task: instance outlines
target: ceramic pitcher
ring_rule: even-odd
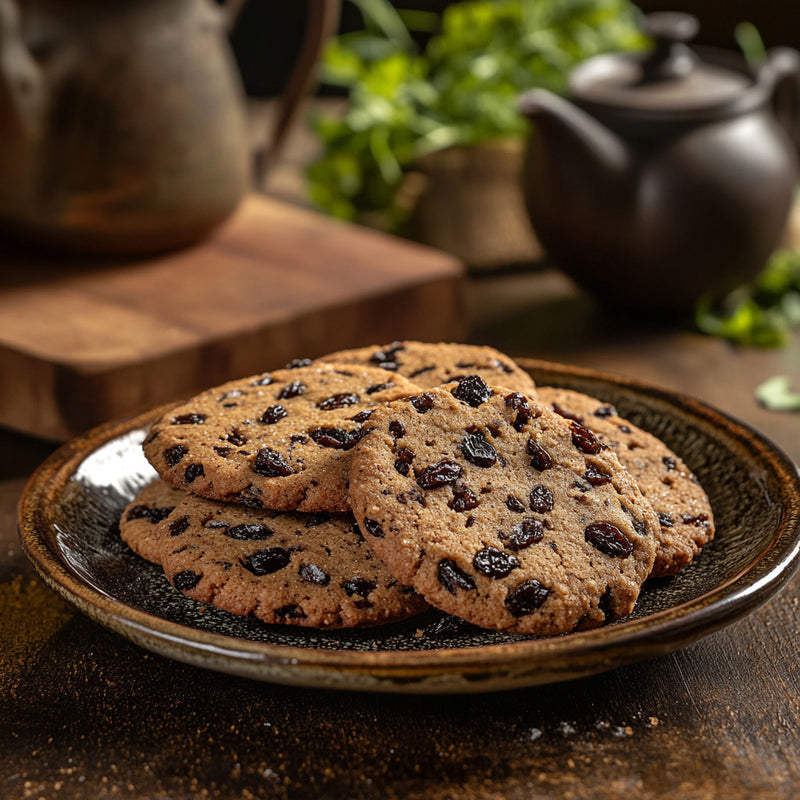
[[[253,168],[241,82],[226,37],[241,2],[226,8],[205,0],[0,0],[0,229],[4,234],[74,251],[131,256],[180,247],[201,239],[231,213],[250,185]],[[312,74],[322,44],[338,16],[338,2],[310,1],[304,50],[290,82],[275,131],[275,145],[283,137]]]

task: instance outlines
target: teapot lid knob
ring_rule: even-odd
[[[654,48],[642,65],[644,82],[652,82],[686,77],[694,67],[697,58],[685,44],[695,37],[699,30],[699,20],[691,14],[675,12],[655,12],[644,17],[641,27],[643,32],[654,40]]]
[[[699,31],[699,20],[691,14],[678,12],[653,12],[644,17],[641,26],[643,32],[659,42],[663,40],[670,42],[687,42],[694,38]]]
[[[743,60],[725,51],[713,51],[709,48],[695,50],[687,45],[699,30],[699,22],[693,15],[675,12],[659,12],[644,16],[642,30],[652,41],[651,49],[643,53],[638,51],[598,55],[583,62],[570,73],[569,87],[572,98],[588,106],[627,117],[696,120],[733,113],[748,101],[749,92],[757,87],[754,75]]]

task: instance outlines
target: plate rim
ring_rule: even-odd
[[[60,479],[68,480],[90,454],[117,438],[144,427],[175,404],[166,404],[138,415],[105,423],[69,440],[48,457],[27,480],[18,504],[18,528],[22,547],[40,577],[65,600],[102,625],[152,651],[196,665],[271,682],[309,686],[331,686],[331,675],[346,689],[423,692],[465,692],[517,688],[593,674],[677,649],[732,623],[778,594],[800,566],[800,470],[786,453],[753,427],[695,398],[642,380],[588,368],[520,357],[516,360],[526,371],[610,383],[630,391],[660,399],[724,433],[765,464],[777,478],[783,495],[773,499],[785,509],[772,537],[739,572],[701,596],[647,616],[583,632],[472,647],[440,647],[432,650],[386,651],[337,650],[255,641],[197,628],[132,607],[94,587],[72,572],[40,533],[44,513],[40,502]],[[767,554],[775,561],[755,584],[747,579]],[[441,686],[442,678],[466,675],[468,685]],[[538,662],[563,660],[553,675],[556,663],[539,675]],[[508,672],[504,678],[485,674],[500,670]],[[469,674],[485,677],[469,683]]]

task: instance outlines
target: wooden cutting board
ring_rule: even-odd
[[[461,301],[462,264],[440,252],[356,226],[342,224],[301,208],[253,194],[212,238],[193,248],[143,261],[87,263],[0,247],[0,425],[59,442],[96,424],[186,396],[227,380],[276,368],[297,357],[312,357],[337,349],[408,338],[457,341],[464,335]]]

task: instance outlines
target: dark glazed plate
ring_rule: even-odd
[[[424,693],[484,692],[553,682],[595,673],[673,650],[727,625],[766,601],[786,583],[800,561],[800,480],[796,466],[758,433],[695,400],[630,380],[545,362],[522,361],[540,385],[558,385],[592,394],[617,406],[620,414],[660,437],[686,461],[708,491],[717,520],[717,537],[680,576],[647,582],[632,615],[606,628],[549,638],[517,637],[474,628],[435,611],[396,625],[356,631],[315,631],[269,624],[200,605],[171,588],[160,569],[134,555],[119,540],[117,522],[124,506],[154,475],[139,446],[155,413],[100,427],[68,443],[47,460],[32,477],[21,500],[19,525],[23,547],[41,576],[59,594],[95,620],[148,649],[169,657],[206,668],[267,681],[313,687]]]

